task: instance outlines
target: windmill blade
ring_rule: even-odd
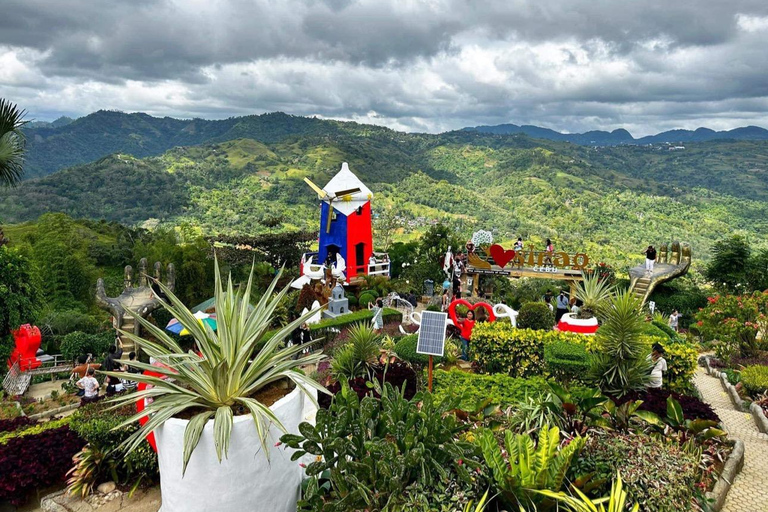
[[[362,190],[358,187],[354,188],[337,191],[334,193],[334,197],[337,198],[342,197],[347,195],[351,195],[359,192]]]
[[[317,194],[320,199],[325,199],[328,195],[325,191],[312,182],[310,179],[305,177],[304,180]]]
[[[329,196],[328,206],[328,210],[326,226],[326,233],[330,233],[332,219],[334,214],[333,205],[333,200],[336,198],[334,197]]]

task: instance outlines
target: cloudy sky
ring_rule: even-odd
[[[534,124],[569,132],[625,127],[637,136],[675,128],[709,127],[720,130],[751,124],[768,127],[768,0],[749,0],[161,0],[3,0],[0,21],[0,95],[18,103],[37,120],[52,120],[61,115],[80,116],[99,109],[141,111],[160,116],[217,118],[275,111],[380,124],[403,130],[436,132],[470,125],[503,123]]]

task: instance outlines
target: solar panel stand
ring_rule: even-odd
[[[430,393],[432,393],[433,373],[433,356],[429,354],[428,375],[428,389]]]

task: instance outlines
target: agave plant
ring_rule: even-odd
[[[162,304],[190,332],[201,353],[185,352],[164,330],[137,316],[143,328],[152,335],[152,339],[142,338],[126,331],[120,331],[144,350],[147,354],[167,367],[161,367],[135,362],[126,362],[133,367],[161,374],[165,379],[136,373],[131,379],[154,386],[149,389],[122,396],[112,400],[116,407],[148,398],[152,400],[144,410],[125,421],[124,426],[147,416],[147,423],[125,441],[124,446],[129,451],[140,445],[148,434],[171,418],[189,410],[195,411],[184,432],[183,465],[184,471],[208,421],[212,419],[215,449],[220,462],[228,453],[235,407],[249,411],[265,453],[269,452],[266,446],[269,427],[272,423],[285,432],[285,428],[269,408],[253,397],[259,390],[286,378],[312,398],[309,388],[327,392],[322,386],[296,370],[301,366],[321,362],[323,354],[313,354],[294,359],[306,345],[299,345],[283,348],[285,339],[314,312],[309,313],[288,324],[269,337],[265,336],[270,327],[274,313],[289,288],[274,294],[282,270],[278,273],[255,307],[251,308],[249,302],[253,278],[253,269],[245,287],[236,288],[230,275],[225,286],[216,260],[215,265],[215,305],[217,313],[217,332],[199,321],[174,293],[161,282],[156,282],[169,299]],[[104,372],[105,374],[119,377],[120,373]]]
[[[581,318],[591,318],[597,316],[610,297],[614,287],[607,279],[600,279],[597,275],[589,276],[583,274],[583,281],[577,283],[576,292],[576,296],[582,303],[578,317]]]
[[[644,333],[644,320],[640,312],[640,302],[627,290],[613,295],[601,312],[602,325],[595,335],[598,348],[591,371],[592,376],[602,391],[614,395],[621,396],[630,391],[643,389],[649,377],[650,364],[646,359],[649,349]]]

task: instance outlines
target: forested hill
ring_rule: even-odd
[[[465,236],[478,229],[496,230],[497,239],[508,240],[519,235],[538,242],[549,236],[564,250],[586,250],[605,261],[620,262],[637,259],[641,246],[676,239],[691,241],[698,256],[705,256],[714,242],[734,231],[742,231],[759,244],[768,237],[768,143],[755,141],[695,143],[678,152],[662,147],[635,147],[591,148],[565,143],[532,139],[524,135],[502,136],[461,131],[438,135],[404,134],[381,128],[337,123],[335,133],[329,133],[326,122],[285,116],[287,129],[267,143],[249,138],[172,149],[158,156],[142,158],[120,153],[23,183],[18,189],[0,192],[0,222],[12,223],[32,220],[46,212],[64,212],[77,217],[112,220],[134,225],[150,220],[171,225],[189,223],[208,233],[255,233],[317,227],[316,197],[301,180],[306,176],[323,186],[345,161],[375,193],[374,210],[378,216],[393,206],[403,228],[399,237],[414,236],[436,220],[443,219]],[[239,129],[237,123],[223,134]]]
[[[176,146],[187,146],[245,138],[250,138],[267,143],[274,143],[290,136],[353,134],[390,131],[385,128],[289,115],[280,112],[219,120],[159,118],[142,113],[127,114],[122,112],[102,110],[70,122],[32,123],[25,131],[27,139],[26,178],[41,177],[70,166],[87,163],[111,154],[120,152],[138,157],[157,156]]]
[[[749,126],[723,131],[717,131],[703,127],[695,130],[672,130],[635,139],[626,129],[617,129],[611,132],[598,130],[581,133],[562,133],[550,129],[529,125],[500,124],[502,125],[469,127],[463,130],[502,135],[506,135],[522,133],[531,137],[550,140],[569,142],[582,145],[597,146],[657,144],[675,144],[716,140],[768,140],[768,130],[755,126]]]

